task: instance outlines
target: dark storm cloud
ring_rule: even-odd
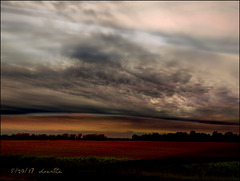
[[[108,35],[101,33],[95,34],[91,36],[81,36],[78,38],[70,39],[62,45],[62,54],[73,59],[72,65],[62,69],[57,69],[46,66],[37,66],[32,69],[24,66],[16,66],[9,64],[4,64],[3,78],[14,79],[38,87],[42,87],[67,94],[68,95],[81,96],[91,100],[96,100],[107,103],[107,107],[102,108],[101,106],[95,105],[90,106],[77,104],[72,106],[63,103],[45,107],[37,105],[35,109],[20,108],[22,113],[33,112],[64,112],[77,112],[110,113],[132,115],[152,116],[160,114],[169,116],[171,109],[178,109],[180,105],[173,103],[167,103],[163,106],[168,110],[163,110],[156,112],[153,105],[145,104],[146,99],[157,98],[165,99],[174,95],[187,96],[192,99],[191,106],[204,105],[209,102],[210,98],[203,96],[199,99],[194,99],[195,95],[203,95],[209,92],[212,88],[203,83],[198,83],[191,80],[194,73],[190,68],[180,66],[177,62],[177,60],[173,60],[171,64],[161,60],[165,58],[151,53],[137,44],[130,41],[118,35]],[[17,112],[17,108],[13,109],[5,109],[6,113]],[[113,108],[110,103],[118,103],[119,106]],[[148,64],[144,64],[147,60]],[[27,93],[25,97],[29,97]],[[171,118],[174,120],[178,118]]]
[[[106,102],[108,101],[113,102],[118,102],[119,105],[122,105],[118,108],[113,108],[107,107],[103,108],[100,106],[92,105],[88,106],[83,104],[73,105],[67,104],[63,102],[58,102],[58,105],[46,105],[31,106],[32,108],[25,107],[18,106],[14,107],[2,105],[3,108],[2,111],[3,114],[23,114],[33,112],[37,113],[56,112],[60,113],[69,112],[83,112],[87,113],[114,114],[133,115],[137,116],[141,115],[163,120],[176,121],[195,122],[207,124],[232,125],[237,125],[235,123],[220,121],[212,120],[214,121],[203,120],[196,119],[176,117],[169,116],[168,112],[161,112],[161,115],[167,114],[165,116],[161,116],[154,112],[152,109],[138,105],[139,109],[146,109],[140,112],[136,109],[128,110],[130,107],[124,99],[124,94],[119,94],[120,97],[115,97],[118,93],[113,91],[112,93],[107,92],[93,91],[93,89],[81,90],[80,86],[88,87],[91,85],[91,81],[96,80],[96,76],[99,74],[93,74],[93,70],[90,71],[92,78],[89,73],[89,75],[80,77],[79,73],[76,78],[73,73],[70,77],[64,76],[67,81],[65,83],[61,82],[64,80],[59,79],[58,84],[54,83],[54,81],[57,76],[53,76],[53,80],[49,79],[52,75],[46,72],[42,72],[37,76],[32,76],[29,74],[20,75],[25,71],[20,72],[14,71],[16,73],[15,77],[19,77],[21,80],[23,77],[27,78],[26,82],[32,82],[34,79],[33,85],[48,88],[69,94],[85,97],[89,99],[97,99]],[[140,89],[138,84],[130,89],[132,93],[130,97],[136,97],[140,95],[148,96],[153,97],[159,97],[164,96],[164,91],[166,92],[165,96],[170,96],[167,89],[156,89],[150,90],[155,86],[150,84],[149,85],[146,81],[142,83],[147,87],[140,87]],[[123,83],[127,86],[131,85],[130,81],[127,81],[128,83],[118,80],[112,78],[112,80],[105,77],[99,76],[97,83],[101,85],[101,82],[106,88],[111,87],[115,85],[121,87]],[[191,87],[193,90],[187,88],[183,91],[180,94],[184,94],[188,92],[195,94],[199,94],[204,93],[200,85]],[[196,115],[201,116],[214,115],[214,110],[210,110],[209,108],[205,108],[205,111],[200,109],[196,111]],[[82,81],[86,81],[81,84],[73,84],[74,76],[76,79],[83,78]],[[34,100],[35,95],[31,98],[28,93],[23,93],[22,91],[21,96],[26,97],[31,100]],[[52,102],[56,102],[56,100],[45,96],[40,96],[44,99]],[[169,104],[164,106],[170,110],[177,106]],[[131,102],[130,100],[129,104],[136,105],[135,101]],[[72,82],[71,83],[67,82],[68,78],[71,78]],[[218,111],[217,113],[223,114],[224,111]],[[134,77],[136,82],[141,81]],[[23,106],[24,102],[20,98],[19,104],[21,100]],[[230,108],[229,108],[229,111],[236,112]],[[46,78],[41,77],[41,74],[46,77]],[[148,89],[147,85],[152,86]],[[179,90],[176,89],[175,91],[179,93]],[[128,109],[122,109],[121,106],[126,108]],[[114,74],[114,70],[110,76]],[[15,97],[15,104],[17,104]],[[215,111],[220,109],[216,108]],[[71,69],[69,72],[73,72]],[[7,73],[4,75],[8,75]],[[126,87],[122,87],[123,89]],[[96,67],[92,68],[95,69]]]
[[[156,118],[160,121],[170,121],[217,125],[235,125],[238,116],[236,107],[239,101],[236,95],[236,84],[231,82],[237,80],[228,73],[237,72],[236,64],[230,56],[223,57],[217,52],[234,54],[238,53],[238,41],[233,38],[212,38],[179,32],[175,33],[160,30],[156,31],[145,27],[137,29],[124,26],[124,22],[116,21],[117,15],[122,16],[122,14],[116,12],[111,3],[97,8],[87,3],[62,3],[58,2],[50,3],[39,2],[35,4],[29,1],[30,8],[4,5],[3,10],[3,50],[2,89],[4,93],[2,114],[17,114],[50,112],[91,113],[108,114]],[[137,119],[132,120],[123,117],[133,125],[137,127]],[[153,120],[146,120],[143,125],[147,126],[148,121],[152,121],[151,129],[156,125]],[[68,10],[65,5],[70,5]],[[228,123],[226,118],[230,118]]]
[[[99,65],[98,64],[92,64],[92,62],[89,64],[81,64],[77,61],[76,64],[72,67],[63,70],[54,71],[56,70],[46,67],[38,68],[36,71],[32,71],[24,67],[10,66],[6,66],[3,72],[5,77],[12,78],[16,78],[34,85],[39,86],[44,86],[47,88],[51,88],[54,90],[58,90],[67,91],[74,94],[79,95],[83,94],[82,90],[79,92],[77,91],[79,87],[89,87],[89,85],[100,85],[112,87],[118,87],[122,89],[130,90],[134,94],[141,94],[153,97],[159,97],[167,95],[171,95],[177,92],[195,92],[199,89],[203,89],[201,85],[197,85],[193,90],[188,87],[184,89],[175,88],[179,84],[186,84],[190,80],[190,76],[189,72],[179,70],[168,75],[163,72],[159,73],[153,70],[142,70],[139,72],[130,72],[133,71],[122,66],[122,68],[116,67],[103,63]],[[94,96],[94,92],[89,92],[89,97]],[[105,93],[99,93],[100,94],[95,96],[101,97]],[[55,80],[59,80],[56,84]],[[74,82],[78,80],[75,84]]]
[[[53,78],[57,78],[57,76],[59,76],[58,72],[51,68],[52,67],[42,66],[38,66],[37,69],[32,70],[27,67],[23,66],[19,66],[15,65],[4,64],[4,69],[2,70],[3,76],[3,77],[10,78],[15,78],[19,80],[26,81],[30,83],[34,84],[34,79],[36,83],[37,82],[42,79],[42,80],[46,79],[53,77]]]
[[[71,105],[66,106],[65,104],[60,104],[57,106],[49,106],[45,105],[39,106],[35,106],[31,108],[27,107],[15,106],[2,105],[1,114],[2,115],[18,115],[34,113],[44,114],[47,113],[58,113],[56,114],[63,113],[73,113],[80,112],[96,114],[111,114],[111,111],[115,111],[110,109],[112,108],[105,109],[102,109],[99,107],[90,106],[88,107],[85,105],[72,106],[71,108]],[[130,111],[122,110],[122,112],[123,112],[130,115],[132,114],[136,114],[136,111],[135,113]],[[65,120],[65,118],[69,118],[73,119],[70,117],[63,117]],[[121,112],[121,110],[118,111]],[[54,117],[57,118],[57,117],[58,116]],[[61,118],[61,117],[62,116],[58,117]],[[59,122],[61,121],[59,120],[58,120]]]
[[[156,126],[158,123],[158,122],[165,121],[172,121],[189,122],[200,123],[207,124],[224,125],[239,125],[239,123],[226,121],[205,120],[197,119],[191,119],[176,117],[165,117],[161,116],[157,117],[140,117],[136,115],[134,116],[118,116],[112,115],[114,116],[103,116],[95,119],[113,120],[115,119],[117,120],[121,120],[124,122],[131,122],[132,125],[137,126],[137,124],[144,124],[145,127],[148,123],[149,121],[153,122],[151,121],[155,122]],[[154,126],[152,125],[153,127],[151,128],[154,128]]]
[[[163,98],[170,97],[174,95],[186,95],[190,97],[196,94],[202,95],[208,92],[210,88],[206,85],[193,82],[191,80],[193,72],[189,69],[183,68],[177,64],[166,64],[161,61],[162,57],[153,54],[141,48],[136,44],[120,36],[116,35],[95,34],[89,37],[81,37],[75,41],[70,41],[62,47],[62,53],[66,56],[74,57],[73,65],[63,69],[56,69],[45,66],[37,66],[33,70],[26,67],[10,65],[6,64],[3,73],[4,77],[9,78],[13,78],[22,82],[39,87],[43,87],[71,95],[82,96],[91,100],[94,99],[103,102],[116,102],[121,106],[112,110],[110,107],[104,108],[97,106],[93,106],[90,108],[85,108],[80,105],[67,107],[62,104],[55,105],[52,107],[39,107],[42,111],[51,110],[54,112],[62,112],[63,106],[66,111],[75,112],[90,112],[109,113],[114,112],[122,114],[136,114],[140,111],[144,115],[159,114],[149,105],[141,105],[140,102],[144,103],[146,99],[157,98]],[[169,103],[164,106],[169,110],[180,106],[173,103]],[[200,100],[204,103],[209,100],[201,98],[191,105],[200,104]],[[170,111],[162,111],[158,113],[165,114]],[[158,68],[153,66],[161,64],[162,66]],[[146,68],[144,62],[149,61]],[[168,68],[176,68],[169,72]],[[132,109],[134,111],[127,111],[127,108]],[[138,108],[132,108],[138,105]],[[121,107],[126,107],[126,109],[122,109]],[[132,62],[133,66],[129,66]],[[110,91],[105,90],[110,89]],[[139,110],[144,109],[144,111]]]
[[[236,106],[239,102],[239,98],[236,97],[232,95],[230,90],[226,87],[220,87],[216,93],[216,94],[218,98],[218,102],[224,105],[228,105],[228,106],[232,107]]]
[[[117,102],[120,107],[116,108],[107,107],[103,108],[94,105],[90,108],[85,105],[75,105],[71,106],[63,103],[58,103],[51,106],[37,106],[35,111],[32,111],[35,109],[24,109],[19,112],[27,113],[27,111],[33,112],[49,112],[50,110],[53,112],[76,112],[89,112],[110,113],[115,112],[119,114],[128,114],[132,115],[136,114],[151,115],[152,109],[146,105],[141,105],[140,102],[144,102],[147,95],[149,98],[170,96],[175,93],[187,92],[192,91],[195,95],[197,88],[193,90],[187,88],[183,91],[177,88],[175,84],[176,80],[175,74],[165,78],[163,73],[162,77],[162,81],[148,79],[148,73],[144,76],[140,77],[134,76],[123,70],[110,66],[94,64],[80,65],[78,61],[75,66],[61,71],[56,71],[50,68],[45,67],[32,71],[22,67],[6,66],[3,72],[4,74],[4,78],[13,78],[17,81],[18,80],[37,87],[44,87],[56,91],[65,93],[69,95],[82,96],[90,100],[98,100],[102,102]],[[31,100],[37,99],[34,94],[30,96],[28,92],[21,92],[22,97],[27,97]],[[42,99],[51,100],[46,96],[42,95]],[[167,79],[169,84],[168,86],[166,80],[163,84],[163,79]],[[11,110],[5,109],[9,114]],[[24,106],[24,101],[19,100]],[[127,111],[128,108],[133,111]],[[106,90],[110,88],[110,92]],[[53,103],[57,100],[53,99]],[[16,108],[12,112],[17,111]],[[15,103],[17,103],[15,97]],[[139,113],[142,108],[143,110]],[[135,107],[138,103],[139,105]],[[171,109],[171,105],[169,105]]]
[[[71,58],[76,58],[89,63],[107,63],[111,62],[112,59],[113,61],[113,56],[116,60],[118,58],[116,55],[112,55],[112,56],[109,54],[101,52],[100,53],[98,48],[88,47],[75,47],[73,48],[77,50],[74,50],[69,53]]]
[[[196,109],[196,115],[204,115],[206,117],[211,117],[216,116],[216,117],[222,114],[222,112],[226,112],[226,114],[229,119],[230,120],[235,119],[233,118],[238,116],[238,108],[221,107],[217,107],[217,106],[215,107],[202,108]]]
[[[67,43],[63,45],[62,50],[62,54],[69,57],[77,59],[84,62],[90,63],[115,64],[119,66],[121,63],[132,58],[137,59],[145,59],[143,61],[148,61],[146,60],[153,61],[156,57],[145,50],[135,43],[120,35],[115,34],[93,33],[90,37],[86,36],[79,36],[72,39],[68,40],[69,44]]]
[[[131,42],[125,38],[115,35],[110,35],[98,34],[88,38],[83,39],[82,37],[77,40],[78,44],[74,43],[63,47],[63,53],[80,61],[76,61],[76,66],[70,68],[65,70],[64,73],[67,78],[69,75],[80,78],[84,78],[93,81],[97,84],[114,85],[118,86],[122,84],[136,86],[132,88],[139,93],[142,93],[149,96],[158,97],[165,93],[171,95],[176,91],[175,88],[177,84],[187,84],[191,78],[191,71],[179,68],[172,72],[165,72],[166,66],[161,61],[162,57],[151,53],[145,50],[135,43]],[[163,68],[158,69],[154,68],[155,64],[163,64]],[[98,63],[92,65],[82,64],[85,63]],[[145,67],[147,61],[151,67]],[[134,67],[133,68],[128,65],[133,63]],[[181,89],[177,90],[181,92]]]

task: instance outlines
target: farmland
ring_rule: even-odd
[[[144,159],[148,159],[168,157],[184,155],[184,156],[211,157],[233,157],[238,155],[237,151],[239,148],[239,144],[237,143],[208,142],[175,142],[153,141],[68,141],[63,140],[53,141],[33,140],[29,141],[19,140],[10,140],[12,141],[1,140],[1,154],[17,154],[26,155],[47,156],[70,157],[110,157],[123,158]]]
[[[103,179],[108,180],[122,180],[126,179],[135,180],[219,180],[239,180],[239,143],[207,142],[175,142],[153,141],[85,141],[79,140],[72,141],[68,140],[48,141],[33,140],[29,141],[11,140],[12,141],[1,140],[1,175],[0,180],[74,180],[75,178],[83,180]],[[11,169],[29,169],[30,167],[35,169],[33,174],[11,174]],[[51,170],[54,168],[59,168],[62,174],[39,174],[43,168],[46,170]]]

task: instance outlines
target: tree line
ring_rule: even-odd
[[[1,135],[1,140],[120,140],[151,141],[211,141],[232,142],[239,142],[240,140],[240,134],[235,134],[231,132],[226,132],[225,134],[215,131],[211,134],[202,133],[198,133],[194,131],[192,131],[188,134],[187,132],[180,132],[163,134],[155,133],[139,135],[134,134],[131,139],[127,138],[108,138],[103,134],[90,134],[82,135],[81,133],[77,134],[69,134],[67,133],[54,135],[40,134],[18,133],[19,134],[6,135],[8,134]]]
[[[19,134],[6,135],[8,134],[1,135],[1,139],[4,140],[105,140],[108,138],[103,134],[92,134],[82,135],[81,133],[77,134],[69,134],[67,133],[54,135],[40,134],[31,134],[31,135],[28,133],[17,133]]]
[[[132,136],[132,140],[142,140],[161,141],[211,141],[230,142],[239,142],[240,140],[240,134],[234,134],[231,132],[226,132],[225,134],[215,131],[211,134],[201,133],[197,133],[196,131],[192,131],[188,134],[187,132],[180,132],[163,134],[155,133],[150,134],[146,134],[139,136],[135,134]]]

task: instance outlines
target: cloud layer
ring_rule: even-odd
[[[238,31],[238,2],[181,2],[176,3],[166,2],[23,2],[2,2],[2,114],[49,113],[93,113],[157,118],[161,122],[181,120],[205,124],[233,125],[238,123],[239,98],[238,93],[239,84],[238,71],[239,38]],[[150,125],[155,126],[154,121],[149,121]]]

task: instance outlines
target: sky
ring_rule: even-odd
[[[1,132],[9,134],[20,132],[57,133],[69,132],[98,133],[103,133],[111,137],[129,137],[133,134],[139,134],[155,132],[161,133],[192,130],[209,133],[214,131],[225,132],[231,131],[235,133],[239,133],[239,1],[213,1],[167,2],[161,1],[145,2],[133,1],[117,2],[105,1],[100,2],[88,1],[41,1],[37,2],[31,1],[6,1],[1,3]]]

